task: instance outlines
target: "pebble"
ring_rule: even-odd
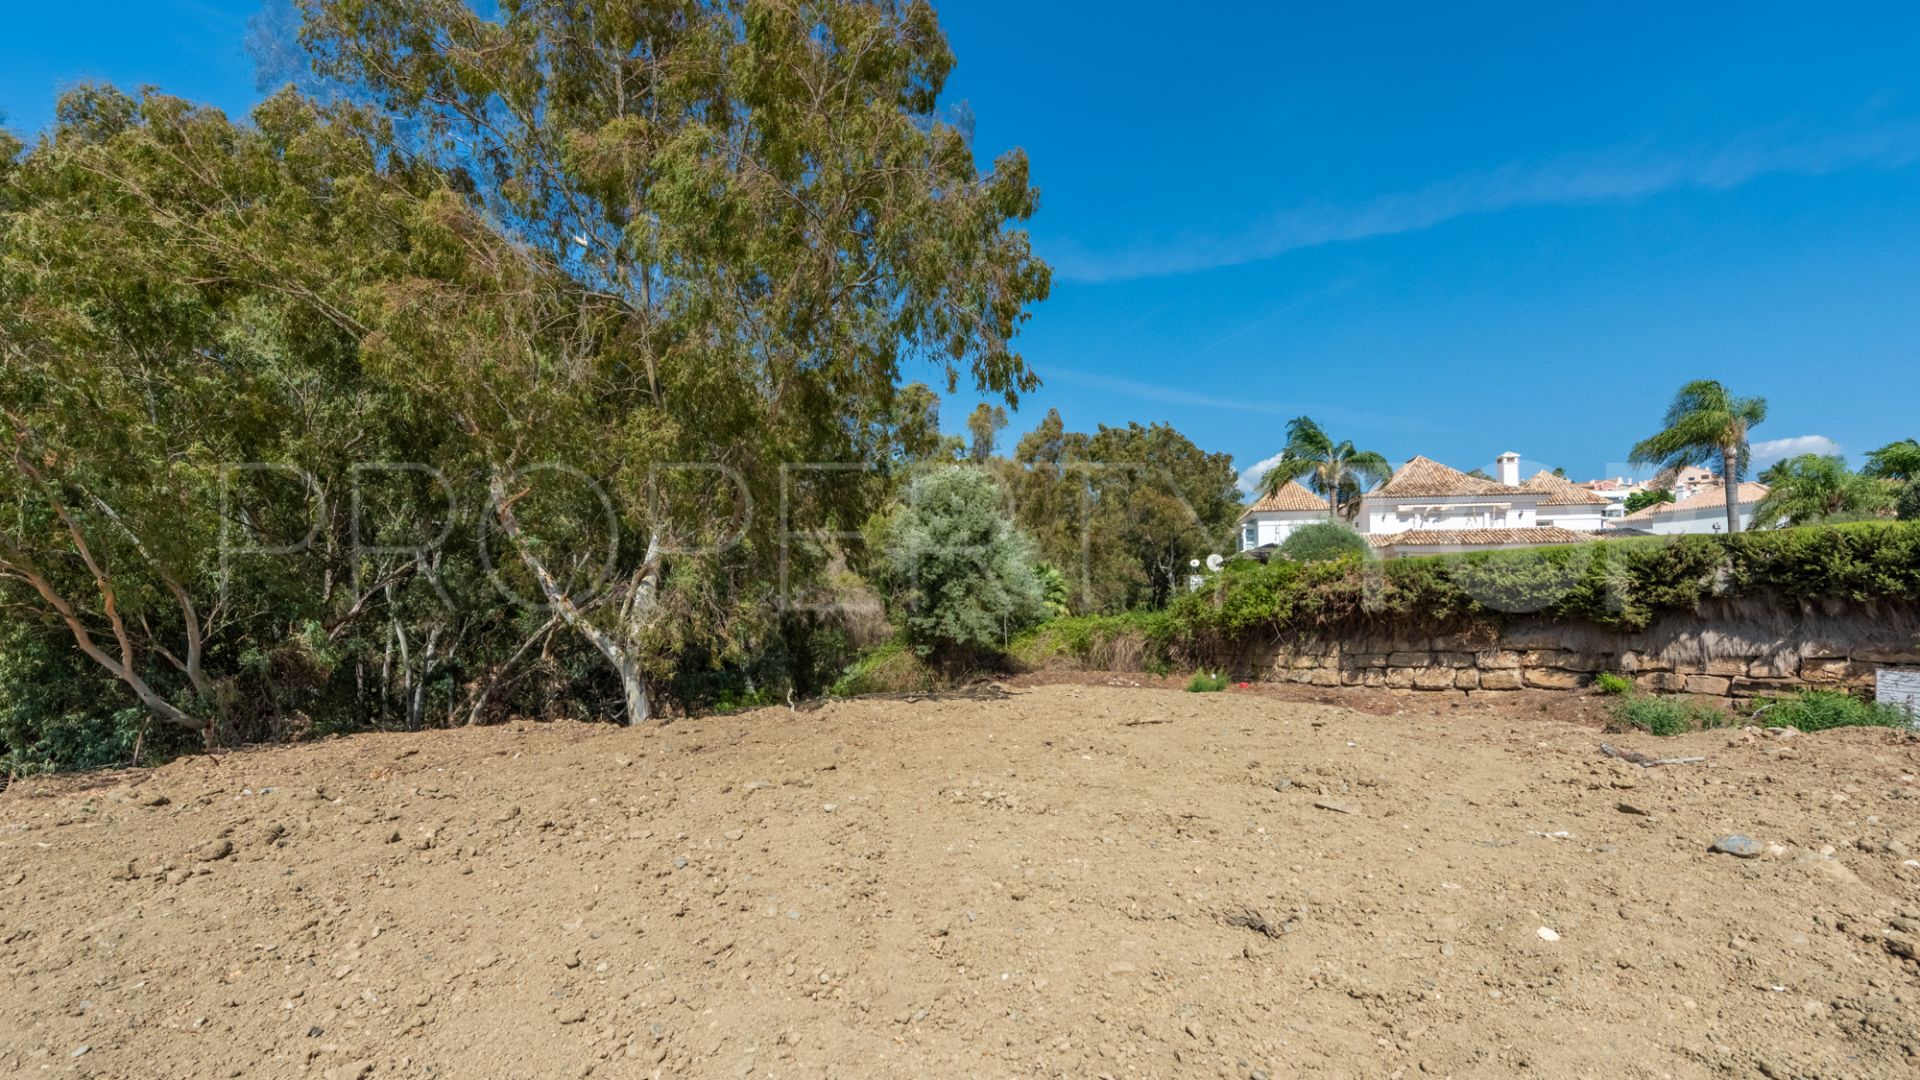
[[[1710,846],[1710,851],[1732,855],[1744,859],[1756,858],[1763,853],[1763,847],[1758,841],[1741,834],[1730,834],[1717,838]]]
[[[744,835],[743,830],[735,829],[726,831],[723,835],[728,841],[738,841],[742,839]]]
[[[1545,926],[1541,926],[1536,932],[1539,937],[1544,941],[1551,942],[1559,941],[1561,936],[1554,930]]]
[[[1347,803],[1326,799],[1319,799],[1314,801],[1313,805],[1318,808],[1349,815],[1357,815],[1361,812],[1357,807]]]
[[[196,857],[202,862],[211,862],[223,859],[233,854],[234,847],[230,840],[220,839],[202,846],[196,853]]]

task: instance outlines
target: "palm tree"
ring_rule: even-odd
[[[1920,481],[1920,441],[1909,438],[1882,447],[1870,453],[1863,473],[1869,476],[1907,482]]]
[[[1695,380],[1681,387],[1666,415],[1664,430],[1634,445],[1630,458],[1633,465],[1672,468],[1703,466],[1716,470],[1725,486],[1728,533],[1739,532],[1739,484],[1749,464],[1749,431],[1766,418],[1767,406],[1764,398],[1735,398],[1716,380]]]
[[[1263,480],[1264,494],[1272,495],[1288,482],[1304,479],[1307,486],[1327,499],[1330,516],[1340,515],[1342,503],[1357,507],[1357,497],[1367,486],[1391,476],[1391,467],[1386,459],[1376,452],[1357,450],[1351,440],[1336,443],[1310,417],[1300,416],[1289,422],[1286,429],[1288,438],[1278,462],[1268,470]]]
[[[1842,456],[1808,454],[1778,462],[1761,476],[1771,489],[1755,510],[1753,522],[1756,528],[1788,523],[1799,525],[1837,518],[1852,519],[1875,516],[1890,506],[1893,494],[1886,481],[1850,471]]]

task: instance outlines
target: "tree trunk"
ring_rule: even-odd
[[[519,524],[513,510],[514,497],[507,496],[500,480],[493,480],[491,493],[496,518],[523,562],[535,578],[555,615],[587,639],[607,660],[621,680],[626,711],[626,724],[633,725],[646,722],[650,717],[649,697],[638,657],[611,634],[594,624],[565,591],[540,560],[522,540]],[[632,586],[636,592],[652,581],[652,568],[658,559],[659,543],[657,537],[652,540],[641,572]],[[629,606],[636,597],[629,596]]]
[[[1738,474],[1738,448],[1723,448],[1723,481],[1725,492],[1727,526],[1729,535],[1740,532],[1739,511],[1739,494],[1740,482]]]

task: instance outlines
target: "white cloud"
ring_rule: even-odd
[[[1353,204],[1318,203],[1284,209],[1226,235],[1187,234],[1164,242],[1137,243],[1116,250],[1096,251],[1062,245],[1045,253],[1061,279],[1098,282],[1156,277],[1248,263],[1315,246],[1423,230],[1460,217],[1522,207],[1620,202],[1680,189],[1728,189],[1767,174],[1820,175],[1854,167],[1899,168],[1920,159],[1920,123],[1890,126],[1821,139],[1792,141],[1770,132],[1753,134],[1719,147],[1662,152],[1634,146],[1533,162],[1512,162],[1494,169],[1461,174],[1414,191],[1388,194]]]
[[[1804,435],[1753,442],[1750,446],[1751,464],[1757,469],[1785,459],[1806,454],[1833,455],[1842,453],[1842,447],[1835,441],[1823,435]]]
[[[1282,454],[1275,454],[1241,470],[1236,485],[1243,495],[1252,495],[1258,488],[1267,471],[1273,467],[1281,458]]]

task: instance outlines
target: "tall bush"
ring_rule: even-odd
[[[924,474],[910,484],[905,502],[884,527],[884,564],[894,608],[906,639],[922,656],[958,664],[1004,648],[1014,634],[1044,618],[1047,609],[1030,542],[1013,527],[1000,488],[985,471],[955,467]]]

